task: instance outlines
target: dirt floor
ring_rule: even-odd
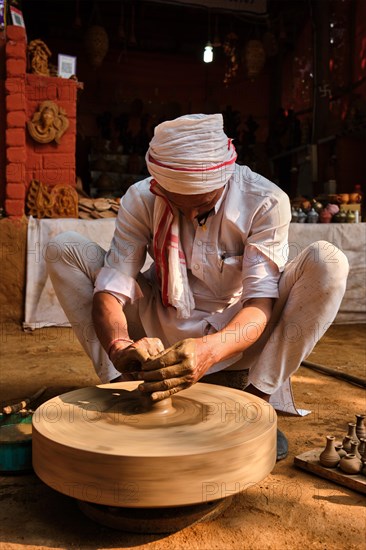
[[[213,521],[195,524],[169,535],[132,534],[104,527],[87,518],[79,509],[76,500],[54,491],[41,482],[34,473],[2,476],[0,492],[0,549],[88,549],[131,548],[151,550],[230,550],[299,549],[344,550],[365,549],[366,495],[305,472],[294,465],[294,456],[324,445],[326,435],[333,434],[339,439],[343,437],[349,421],[355,421],[355,414],[366,411],[365,390],[353,384],[301,367],[293,380],[297,406],[312,411],[307,417],[278,416],[279,427],[288,435],[290,451],[287,459],[278,463],[270,475],[260,483],[235,495],[229,508]],[[43,400],[78,387],[89,386],[99,383],[88,360],[69,328],[50,328],[24,333],[16,322],[2,323],[1,384],[0,400],[14,402],[32,393],[45,384],[48,388]],[[365,347],[366,325],[337,326],[333,324],[307,360],[366,379]]]

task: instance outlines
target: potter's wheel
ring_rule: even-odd
[[[96,510],[98,506],[130,508],[156,508],[198,505],[222,500],[265,478],[272,470],[276,461],[276,413],[272,407],[259,398],[235,389],[203,383],[199,383],[153,406],[142,400],[136,382],[124,382],[80,389],[53,398],[41,405],[33,415],[33,466],[36,473],[47,485],[64,494],[90,504],[87,510]]]

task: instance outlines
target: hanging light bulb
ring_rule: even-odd
[[[212,45],[210,41],[208,41],[204,49],[203,60],[206,63],[211,63],[213,60],[213,49]]]

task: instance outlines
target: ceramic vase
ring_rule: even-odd
[[[348,454],[342,458],[339,463],[339,467],[344,473],[352,475],[353,474],[357,474],[361,471],[362,465],[362,464],[361,460],[357,458],[354,454]]]
[[[350,454],[355,454],[356,457],[360,459],[361,459],[361,454],[360,454],[358,449],[359,445],[358,441],[351,440],[351,449]]]
[[[348,211],[347,213],[346,222],[349,223],[355,223],[356,221],[356,216],[354,212],[352,211]]]
[[[297,211],[298,214],[297,219],[297,223],[304,223],[306,220],[307,216],[305,212],[300,208]]]
[[[291,222],[293,223],[297,223],[298,219],[298,212],[293,206],[291,209]]]
[[[312,209],[308,212],[307,217],[306,219],[307,223],[317,223],[319,219],[319,215],[314,208],[310,208]]]
[[[348,435],[346,435],[343,440],[342,443],[343,449],[347,452],[345,453],[349,453],[351,449],[351,442],[352,438]]]
[[[344,223],[346,222],[347,214],[344,210],[340,209],[334,216],[333,215],[332,222],[337,223]]]
[[[319,219],[320,223],[330,223],[332,219],[333,215],[331,211],[327,208],[325,208],[321,210],[319,214]]]
[[[329,468],[335,468],[340,461],[340,457],[338,453],[335,448],[334,442],[336,438],[333,436],[326,436],[326,446],[319,456],[319,460],[322,466]]]
[[[360,443],[358,449],[358,450],[364,460],[364,457],[366,460],[366,438],[362,438],[360,439]]]
[[[341,443],[335,445],[335,448],[341,459],[344,455],[345,457],[347,453],[344,449]]]
[[[347,435],[353,440],[358,441],[358,437],[356,431],[356,424],[351,422],[349,422],[348,425],[348,431]]]
[[[365,420],[366,416],[365,415],[357,414],[356,417],[356,432],[358,439],[365,438],[366,440],[366,431]]]

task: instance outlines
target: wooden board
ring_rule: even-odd
[[[294,458],[294,464],[303,469],[324,478],[346,487],[357,491],[366,494],[366,476],[362,474],[353,475],[345,474],[338,468],[324,468],[319,462],[319,456],[323,449],[315,449],[302,453]]]

